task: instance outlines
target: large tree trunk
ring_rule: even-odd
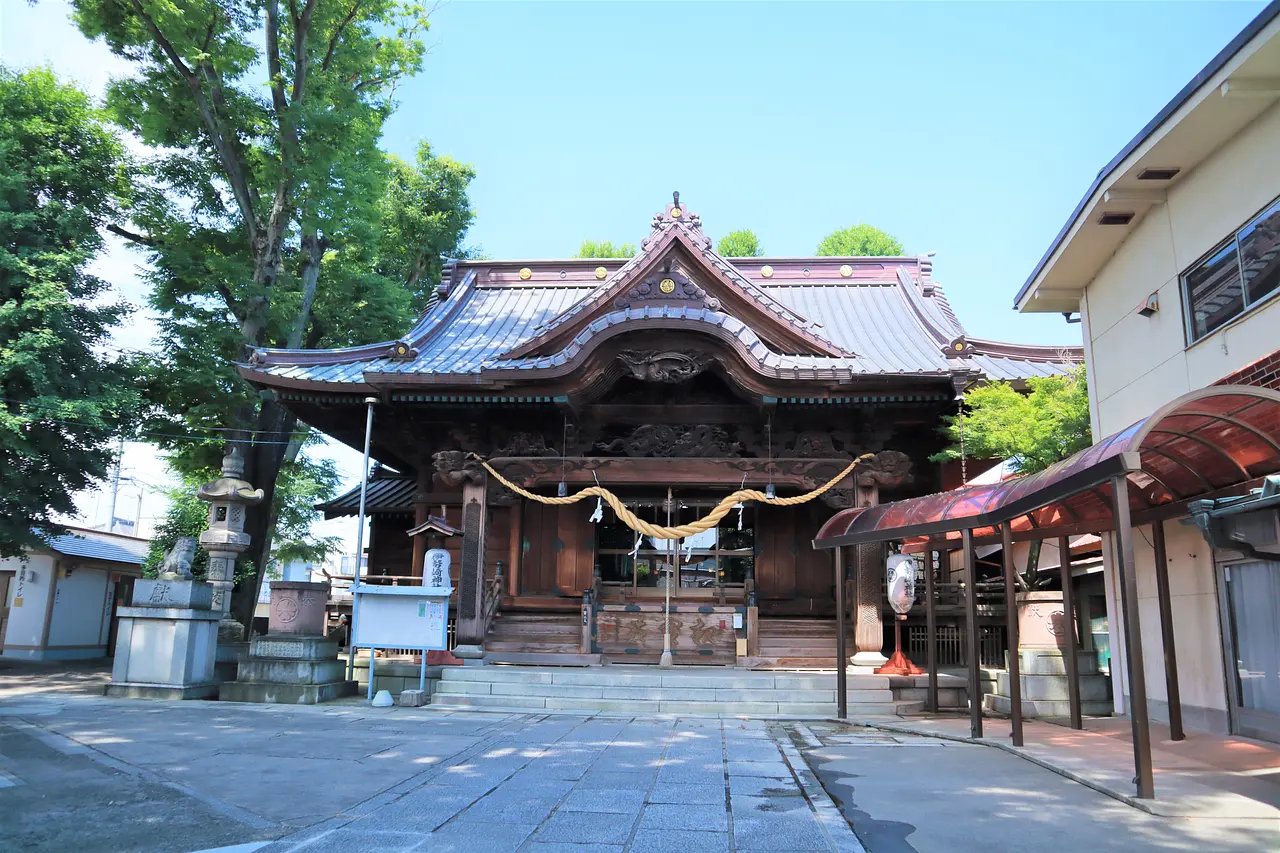
[[[246,514],[245,532],[251,537],[250,546],[242,557],[252,562],[254,574],[236,585],[232,599],[232,617],[249,629],[269,557],[276,512],[275,505],[276,481],[289,448],[285,438],[297,427],[297,419],[275,401],[264,400],[259,411],[257,435],[262,439],[250,447],[246,455],[246,479],[254,486],[263,490],[264,500]]]

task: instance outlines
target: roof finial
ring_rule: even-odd
[[[673,191],[673,205],[679,209],[680,203],[679,199],[680,195],[678,191]]]

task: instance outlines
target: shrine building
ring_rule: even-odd
[[[961,485],[960,467],[928,461],[943,448],[942,417],[957,411],[957,394],[979,382],[1060,375],[1083,358],[1080,348],[1005,343],[969,337],[933,278],[931,256],[724,258],[715,251],[699,219],[677,197],[658,213],[635,258],[453,262],[431,307],[400,340],[336,350],[258,349],[239,370],[255,386],[273,392],[298,418],[358,450],[363,448],[367,408],[373,409],[371,456],[381,464],[367,486],[369,581],[411,583],[422,575],[428,537],[408,534],[434,517],[462,532],[450,538],[457,644],[496,663],[656,663],[663,647],[664,598],[670,583],[672,651],[676,663],[798,668],[834,666],[836,592],[831,557],[810,545],[819,528],[839,509],[932,493]],[[867,452],[875,455],[819,498],[791,508],[746,503],[711,529],[678,543],[638,536],[608,508],[594,521],[595,499],[554,507],[520,497],[483,471],[477,457],[523,489],[548,497],[600,483],[642,518],[661,525],[691,522],[742,485],[785,496],[815,490]],[[884,641],[879,598],[858,608],[858,651],[878,654]],[[873,545],[859,550],[854,572],[881,583],[885,553]],[[359,488],[322,506],[329,517],[357,513]]]

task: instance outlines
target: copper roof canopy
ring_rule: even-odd
[[[1015,541],[1114,529],[1111,478],[1124,473],[1129,481],[1129,506],[1135,525],[1183,514],[1188,501],[1246,487],[1260,478],[1280,471],[1280,392],[1253,386],[1216,386],[1183,395],[1137,423],[1040,472],[992,485],[973,486],[913,499],[841,511],[824,524],[812,544],[819,549],[890,540],[904,540],[908,545],[961,539],[963,530],[971,530],[974,540],[1001,538],[997,525],[1008,523]]]

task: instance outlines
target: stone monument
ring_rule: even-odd
[[[1033,591],[1016,594],[1018,616],[1020,681],[1023,716],[1028,717],[1065,717],[1069,715],[1069,694],[1065,660],[1066,632],[1075,628],[1066,624],[1062,591]],[[1103,716],[1112,714],[1109,678],[1099,671],[1095,653],[1078,648],[1077,655],[1082,714],[1090,716]],[[997,673],[997,693],[984,696],[984,704],[987,710],[1008,714],[1012,707],[1008,669]]]
[[[357,693],[357,682],[344,680],[345,663],[338,659],[338,642],[325,637],[325,609],[329,592],[328,583],[273,581],[270,588],[271,597],[268,634],[250,639],[248,657],[239,661],[236,681],[222,683],[219,699],[231,701],[290,704],[312,704]]]
[[[132,606],[119,608],[119,625],[111,680],[106,689],[106,695],[116,697],[170,699],[195,699],[216,696],[219,688],[214,665],[219,622],[223,614],[213,606],[214,589],[211,584],[192,579],[191,564],[196,545],[191,537],[182,537],[167,555],[158,578],[137,580],[134,584]]]

